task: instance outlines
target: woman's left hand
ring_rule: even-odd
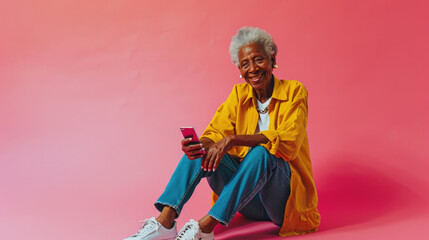
[[[220,162],[223,157],[233,146],[232,140],[232,136],[226,136],[226,137],[211,146],[208,150],[206,154],[203,158],[201,164],[202,168],[206,171],[216,170]]]

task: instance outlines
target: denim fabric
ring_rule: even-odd
[[[155,207],[161,212],[165,204],[175,209],[179,216],[184,204],[188,201],[196,187],[202,178],[207,178],[209,184],[212,189],[219,197],[217,201],[210,210],[208,214],[216,219],[225,225],[228,225],[237,212],[239,212],[248,218],[256,220],[270,220],[279,225],[283,224],[285,206],[290,193],[290,170],[288,162],[276,157],[271,154],[262,146],[256,146],[251,149],[244,159],[240,162],[227,154],[224,156],[215,172],[206,172],[201,169],[201,159],[190,160],[185,156],[181,159],[164,192],[155,203]]]

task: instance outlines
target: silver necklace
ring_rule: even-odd
[[[266,108],[262,110],[258,109],[257,110],[259,114],[266,114],[268,112],[269,108],[268,105]]]
[[[268,100],[267,98],[267,100],[263,105],[258,99],[257,102],[258,108],[257,106],[257,109],[256,107],[258,113],[261,114],[266,114],[269,110],[269,106],[271,99],[270,97]],[[261,109],[264,105],[266,105],[266,107],[262,109]],[[260,107],[261,107],[260,109],[259,106]]]

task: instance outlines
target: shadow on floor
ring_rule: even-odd
[[[329,170],[319,174],[319,178],[317,183],[319,199],[319,208],[322,218],[322,223],[318,231],[323,231],[372,221],[374,225],[381,224],[418,215],[419,209],[426,208],[423,199],[410,186],[424,185],[418,182],[411,176],[407,176],[399,169],[388,169],[388,167],[382,165],[378,168],[371,167],[377,165],[376,159],[370,160],[366,157],[364,163],[373,162],[372,166],[365,165],[360,157],[342,156],[334,159],[332,166]],[[382,218],[383,220],[377,221]]]
[[[319,231],[327,231],[343,227],[355,225],[371,221],[375,226],[404,218],[415,217],[422,208],[427,210],[425,202],[417,193],[407,186],[422,184],[422,189],[426,189],[423,183],[419,183],[414,180],[412,176],[403,176],[404,173],[397,169],[386,169],[386,165],[379,169],[363,164],[359,157],[342,156],[328,161],[331,165],[327,170],[319,174],[316,184],[318,190],[319,202],[319,209],[322,221]],[[279,227],[270,222],[257,222],[249,220],[239,214],[237,215],[228,227],[218,225],[215,229],[215,233],[216,239],[274,239],[278,238]],[[366,157],[365,163],[372,162]],[[408,179],[405,184],[402,179]],[[376,163],[375,159],[372,163]]]
[[[280,228],[271,222],[267,221],[253,221],[246,218],[238,213],[227,227],[219,225],[215,228],[215,238],[218,240],[225,239],[232,240],[247,239],[251,240],[262,239],[272,239],[278,237],[278,232]]]

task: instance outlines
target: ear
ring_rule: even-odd
[[[276,66],[276,56],[274,54],[271,56],[272,66],[273,68],[275,64]]]

